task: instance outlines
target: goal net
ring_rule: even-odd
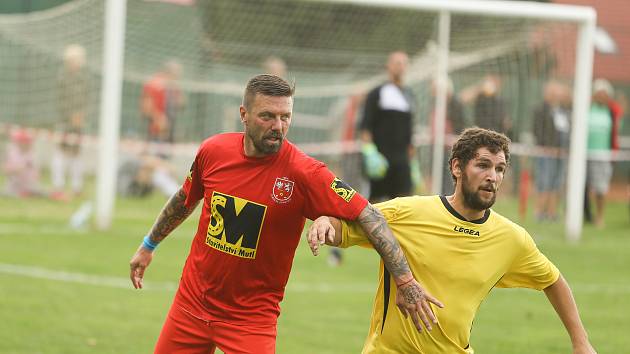
[[[449,12],[447,63],[441,63],[440,10],[397,6],[405,1],[378,4],[374,1],[204,0],[127,0],[122,99],[120,122],[120,156],[142,152],[150,130],[143,102],[155,76],[168,71],[172,74],[164,110],[169,115],[168,154],[183,174],[201,140],[224,131],[241,131],[238,112],[246,79],[261,72],[277,72],[296,83],[295,112],[288,138],[308,153],[328,163],[334,171],[364,193],[366,184],[362,174],[358,130],[366,92],[387,80],[384,65],[390,52],[401,50],[409,54],[409,67],[404,83],[413,90],[414,142],[419,169],[417,193],[448,192],[451,181],[444,162],[433,163],[435,158],[448,159],[449,145],[462,128],[483,124],[507,134],[514,140],[512,170],[504,188],[505,192],[533,194],[537,163],[537,157],[559,157],[565,173],[559,174],[557,186],[560,205],[565,199],[568,153],[571,146],[572,96],[575,90],[575,69],[579,27],[575,21],[564,21],[478,13]],[[47,168],[47,156],[59,143],[70,118],[64,115],[68,105],[83,105],[85,112],[79,134],[86,171],[95,172],[101,83],[107,73],[102,72],[105,7],[102,0],[74,0],[53,9],[21,15],[0,15],[0,132],[5,141],[16,127],[28,127],[35,133],[41,167]],[[535,127],[535,112],[542,107],[546,94],[568,112],[565,120],[558,118],[555,128],[563,135],[550,145]],[[436,95],[447,91],[444,151],[436,155]],[[63,80],[75,57],[81,80]],[[435,83],[441,72],[449,77],[437,90]],[[437,165],[444,170],[439,175],[433,171]],[[531,191],[521,189],[531,184]]]

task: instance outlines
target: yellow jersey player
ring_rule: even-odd
[[[383,214],[407,257],[414,276],[429,292],[442,301],[444,308],[435,310],[436,321],[430,331],[417,332],[412,324],[394,305],[395,291],[390,274],[381,264],[379,286],[372,313],[370,329],[362,353],[416,353],[435,354],[474,353],[469,342],[472,324],[479,305],[494,287],[510,288],[517,287],[543,290],[565,326],[571,338],[574,353],[595,353],[580,319],[570,288],[558,270],[538,249],[526,230],[491,209],[509,163],[509,139],[502,134],[479,128],[472,128],[464,131],[453,147],[449,163],[452,176],[455,182],[455,193],[450,196],[414,196],[395,199],[375,205]],[[359,225],[329,217],[321,217],[314,222],[308,233],[309,245],[315,254],[322,242],[339,247],[358,245],[370,247],[369,242]]]

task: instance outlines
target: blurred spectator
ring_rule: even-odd
[[[180,184],[174,176],[174,167],[167,161],[161,157],[144,153],[136,157],[131,157],[121,165],[119,170],[117,190],[120,195],[131,197],[144,197],[149,195],[156,189],[161,192],[164,196],[169,197],[173,195],[179,188]]]
[[[398,51],[390,54],[386,65],[389,81],[381,85],[369,92],[365,102],[363,119],[361,123],[361,139],[364,144],[374,144],[379,152],[387,159],[388,169],[383,179],[370,178],[370,202],[377,202],[401,196],[411,195],[412,185],[410,170],[410,159],[414,154],[412,142],[412,129],[413,97],[410,89],[403,86],[403,78],[408,66],[408,57],[406,53]]]
[[[58,78],[58,106],[60,119],[58,129],[61,136],[61,140],[58,150],[54,152],[51,161],[51,174],[53,189],[52,197],[56,199],[65,199],[66,171],[70,174],[72,192],[75,196],[81,194],[83,189],[83,164],[80,157],[81,147],[81,136],[84,130],[88,105],[90,84],[85,66],[86,60],[85,48],[75,43],[66,47],[63,56],[63,67]]]
[[[511,120],[507,112],[507,105],[500,95],[501,89],[501,78],[495,74],[488,74],[476,85],[464,90],[461,95],[462,101],[466,103],[472,102],[473,106],[473,125],[486,129],[490,129],[505,134],[514,142],[515,138]],[[503,189],[510,191],[514,194],[518,193],[520,184],[519,181],[521,177],[521,166],[525,161],[522,156],[515,156],[511,163],[509,173],[505,176]]]
[[[275,56],[268,56],[263,63],[263,67],[264,73],[272,75],[278,76],[285,79],[287,78],[287,66],[285,62],[282,58]]]
[[[480,83],[463,91],[461,96],[464,103],[473,102],[474,108],[474,125],[482,128],[489,129],[503,133],[513,139],[511,121],[507,114],[505,103],[499,94],[501,82],[498,76],[494,75],[486,75]]]
[[[566,163],[566,157],[560,155],[568,148],[570,133],[570,111],[568,107],[570,94],[568,87],[556,81],[549,81],[544,87],[544,101],[534,112],[533,120],[534,124],[533,131],[538,146],[553,149],[547,152],[547,156],[536,157],[535,184],[537,192],[536,217],[539,221],[548,220],[555,221],[557,217],[557,206],[562,184],[565,179]]]
[[[467,126],[463,105],[462,104],[454,93],[454,86],[452,81],[449,77],[446,83],[447,95],[446,111],[445,132],[446,135],[459,135]],[[444,148],[444,153],[442,187],[441,195],[451,195],[454,191],[453,182],[448,162],[448,156],[450,156],[450,148],[447,143]],[[432,137],[436,135],[435,120],[435,111],[432,111],[430,117]],[[431,83],[431,95],[435,98],[437,90],[437,83],[434,79]]]
[[[165,63],[159,72],[153,75],[143,86],[141,101],[141,111],[143,119],[147,121],[147,137],[148,141],[157,142],[174,142],[174,128],[176,117],[185,104],[184,97],[178,86],[177,81],[180,77],[182,72],[182,67],[177,61],[172,60]]]
[[[589,155],[587,163],[587,189],[585,205],[585,220],[594,220],[595,226],[604,227],[604,211],[606,194],[608,191],[612,174],[612,163],[610,157],[611,152],[619,148],[618,136],[620,120],[622,113],[621,107],[613,99],[613,88],[607,80],[598,79],[593,82],[593,94],[591,107],[588,116],[588,136],[587,147]],[[590,200],[595,200],[595,212],[594,219],[590,214]]]
[[[16,197],[25,197],[40,196],[44,195],[40,185],[38,169],[36,165],[32,146],[33,138],[31,134],[25,130],[21,129],[12,132],[6,151],[6,158],[3,165],[3,171],[5,175],[5,186],[4,191],[7,196]]]
[[[447,94],[447,103],[446,120],[445,133],[449,135],[459,135],[467,126],[466,120],[462,103],[460,101],[454,93],[454,87],[453,82],[449,77],[446,82]],[[431,91],[432,97],[435,97],[437,88],[437,84],[434,79],[431,83]],[[431,119],[432,132],[435,133],[435,112],[432,112]]]

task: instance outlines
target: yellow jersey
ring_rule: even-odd
[[[531,236],[521,227],[495,212],[488,209],[480,220],[468,221],[456,212],[443,196],[415,196],[395,199],[375,205],[383,214],[404,252],[414,276],[425,289],[444,304],[443,310],[432,306],[438,320],[432,331],[417,332],[410,318],[405,319],[395,304],[396,288],[392,278],[381,262],[378,288],[373,307],[369,333],[364,345],[363,353],[423,353],[428,354],[449,353],[474,353],[469,343],[471,329],[475,315],[482,301],[494,287],[520,287],[541,290],[553,284],[559,277],[559,271],[537,248]],[[342,241],[340,247],[358,246],[372,247],[358,223],[342,221]]]

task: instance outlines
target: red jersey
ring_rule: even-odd
[[[279,152],[270,156],[255,158],[244,156],[243,133],[228,133],[213,136],[202,143],[183,187],[187,195],[186,206],[192,205],[203,197],[203,207],[198,226],[183,272],[176,300],[178,304],[197,317],[207,320],[255,324],[275,324],[280,311],[279,304],[283,298],[294,256],[305,222],[305,218],[314,219],[322,215],[329,215],[354,221],[367,204],[366,200],[345,183],[334,176],[324,164],[306,155],[288,141],[284,142]]]

